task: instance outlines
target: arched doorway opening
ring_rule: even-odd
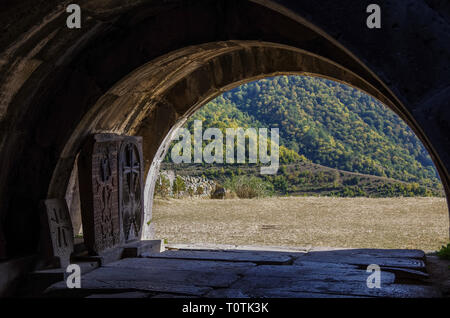
[[[5,258],[36,252],[39,229],[36,208],[39,201],[47,197],[63,197],[82,136],[94,132],[114,131],[132,135],[139,133],[139,109],[146,108],[151,114],[146,123],[154,133],[151,138],[168,133],[169,128],[159,125],[165,121],[176,122],[196,107],[217,95],[217,90],[230,88],[240,83],[261,77],[282,74],[314,74],[342,81],[368,92],[396,111],[412,128],[423,142],[436,165],[447,193],[448,187],[447,159],[444,134],[445,120],[434,125],[429,124],[426,114],[431,103],[440,105],[432,110],[433,115],[441,112],[445,94],[427,93],[435,84],[437,91],[445,93],[436,82],[444,85],[445,68],[433,68],[426,77],[428,84],[421,86],[414,81],[405,85],[404,81],[412,73],[399,74],[399,69],[391,70],[397,59],[395,50],[383,53],[392,58],[384,69],[377,57],[373,41],[359,41],[359,35],[350,32],[344,40],[323,18],[329,13],[317,12],[313,6],[287,3],[283,6],[273,1],[206,1],[194,4],[181,1],[171,6],[160,6],[144,3],[119,8],[114,4],[90,3],[88,12],[94,19],[88,19],[82,31],[75,33],[60,27],[59,22],[64,23],[62,13],[44,9],[48,17],[43,23],[38,11],[31,19],[42,21],[43,29],[20,28],[14,32],[24,36],[5,53],[5,64],[12,75],[6,79],[5,86],[14,88],[2,104],[2,129],[6,132],[2,137],[2,185],[0,190],[3,231],[0,254]],[[146,84],[159,88],[145,96],[153,95],[154,100],[139,97],[141,92],[126,95],[127,89],[116,91],[122,78],[148,61],[155,62],[154,68],[162,72],[153,76],[154,81]],[[187,72],[199,77],[200,72],[211,75],[206,60],[214,62],[213,54],[227,72],[214,74],[195,83],[188,80]],[[397,35],[384,30],[372,40],[380,44],[387,38],[394,43],[399,40]],[[149,141],[152,145],[146,155],[149,168],[160,143]],[[428,55],[424,56],[415,54],[421,67],[425,68],[435,60]],[[301,18],[301,11],[313,13],[311,21]],[[172,84],[170,94],[164,100],[161,89],[167,89]],[[411,46],[418,50],[424,45],[413,41],[404,50]],[[413,114],[413,110],[422,99],[425,106]],[[94,113],[108,108],[101,120]],[[205,83],[212,79],[217,80],[214,88]],[[183,96],[183,89],[192,89],[192,93]],[[361,7],[351,8],[352,14],[364,7],[361,3]],[[177,99],[177,95],[185,97],[184,105]],[[168,77],[169,69],[178,79]],[[176,73],[177,66],[186,74]],[[107,107],[120,102],[122,106]],[[351,20],[357,23],[358,14]],[[28,63],[30,68],[19,69]],[[22,55],[33,47],[29,55]],[[319,27],[331,32],[331,36]],[[176,27],[169,27],[176,21]],[[188,70],[182,65],[190,65]]]
[[[416,28],[408,24],[401,25],[395,33],[389,27],[371,35],[369,29],[354,33],[352,25],[359,26],[364,3],[343,10],[339,16],[317,4],[273,1],[175,1],[170,3],[138,2],[126,6],[98,1],[89,2],[82,30],[75,31],[65,28],[64,7],[53,8],[51,2],[32,12],[21,6],[16,14],[2,13],[2,19],[15,26],[1,42],[2,54],[2,92],[3,99],[0,106],[1,138],[0,213],[2,229],[0,237],[0,259],[36,253],[40,229],[37,210],[39,200],[64,196],[76,156],[85,136],[97,132],[114,132],[132,135],[143,135],[148,141],[145,146],[148,171],[156,164],[155,157],[168,134],[197,108],[224,90],[254,79],[281,74],[312,74],[342,81],[368,92],[396,111],[419,136],[434,160],[447,193],[449,188],[449,161],[446,132],[448,127],[447,98],[448,88],[446,60],[448,32],[438,13],[422,3],[411,7],[407,14],[407,19],[424,18],[438,36],[432,41],[417,36]],[[391,24],[398,18],[405,19],[402,9],[385,20]],[[418,73],[422,74],[420,81],[411,79]],[[151,177],[146,191],[151,192]],[[310,16],[308,21],[301,16]],[[421,15],[427,9],[428,15]]]
[[[398,179],[408,182],[415,182],[410,179],[406,180],[410,166],[401,159],[379,162],[368,167],[340,165],[338,170],[327,169],[337,164],[336,159],[313,162],[324,164],[327,168],[306,163],[300,164],[289,164],[280,158],[280,169],[275,177],[260,176],[258,169],[246,164],[206,164],[194,164],[192,149],[190,164],[177,164],[167,155],[161,169],[167,169],[158,180],[158,186],[164,179],[166,189],[175,200],[158,200],[153,215],[159,238],[169,238],[169,243],[196,243],[281,245],[285,244],[299,246],[315,244],[335,247],[410,248],[433,250],[446,242],[447,210],[445,200],[436,200],[436,209],[432,210],[431,200],[424,200],[426,207],[420,208],[418,201],[407,199],[367,199],[381,197],[443,195],[443,191],[438,189],[432,194],[417,184],[419,191],[413,190],[414,184],[398,183]],[[203,129],[220,127],[225,142],[225,127],[236,127],[236,122],[243,124],[243,128],[278,126],[283,137],[283,144],[287,146],[287,139],[291,138],[300,144],[300,153],[312,158],[321,159],[314,152],[309,153],[303,137],[293,138],[295,128],[309,127],[315,123],[300,123],[298,115],[302,114],[303,121],[314,113],[312,121],[317,121],[322,129],[330,128],[332,132],[344,123],[355,124],[349,131],[359,149],[344,161],[349,164],[361,156],[361,152],[367,154],[379,153],[382,160],[401,155],[402,149],[391,152],[386,144],[387,138],[384,131],[391,133],[391,129],[377,128],[369,134],[361,125],[371,125],[372,117],[366,117],[370,109],[386,120],[385,125],[399,130],[400,119],[388,109],[360,91],[335,82],[312,77],[296,76],[278,76],[242,85],[218,97],[192,117],[203,123]],[[267,187],[268,193],[262,198],[251,201],[233,200],[222,202],[215,200],[195,200],[210,197],[204,195],[203,188],[211,189],[209,184],[225,185],[228,190],[236,190],[236,183],[246,182],[256,187]],[[361,197],[353,201],[349,199],[312,199],[303,201],[297,196],[314,196],[319,195],[329,197]],[[178,176],[185,187],[181,192],[182,200],[171,188]],[[400,163],[404,165],[398,173],[382,172],[388,165]],[[333,101],[339,105],[344,102],[346,118],[334,114],[340,111],[339,107],[329,107]],[[298,180],[319,179],[324,181],[312,183],[300,187]],[[419,219],[418,210],[424,212],[422,221],[418,221],[416,233],[410,221]],[[193,137],[194,124],[191,119],[185,126]],[[355,100],[347,99],[341,89],[356,95]],[[386,137],[375,138],[368,144],[367,136],[381,134]],[[291,90],[292,86],[304,88],[309,94],[302,95],[302,90]],[[331,133],[336,139],[335,143],[341,142],[345,137]],[[428,174],[429,170],[420,164],[420,173]],[[347,241],[336,233],[341,232],[349,236]],[[326,238],[327,227],[331,237],[336,234],[335,239]],[[176,137],[171,146],[182,143]],[[327,111],[332,120],[322,118]],[[294,232],[298,232],[299,240],[295,243]],[[435,185],[440,182],[433,171]],[[291,199],[276,200],[281,196],[287,196]],[[195,190],[199,185],[202,191],[200,195]],[[287,118],[277,112],[288,112]],[[430,235],[430,240],[424,239],[427,231]],[[319,228],[321,223],[328,224],[326,228]],[[327,100],[332,96],[339,96],[336,100]],[[440,220],[431,221],[433,214]],[[399,190],[405,186],[412,191]],[[239,198],[249,198],[246,193]],[[431,230],[438,224],[439,230]],[[419,241],[411,237],[423,237]],[[357,125],[355,117],[362,122]],[[279,124],[286,121],[285,128]],[[416,138],[413,144],[420,145]],[[286,190],[281,189],[281,180]],[[342,148],[335,146],[334,152]],[[251,180],[247,176],[258,176]],[[321,235],[314,236],[314,230]],[[379,233],[380,237],[376,238],[374,233]]]
[[[64,167],[72,166],[85,136],[93,133],[108,132],[143,136],[146,177],[145,190],[145,225],[151,220],[151,208],[156,175],[161,161],[165,155],[173,135],[177,128],[181,127],[191,115],[203,105],[221,93],[241,84],[261,78],[279,75],[313,75],[335,80],[357,88],[375,97],[394,111],[415,131],[433,158],[433,148],[401,103],[391,95],[387,96],[379,90],[354,73],[331,61],[305,51],[274,43],[235,41],[210,43],[179,50],[148,63],[134,71],[101,97],[78,125],[65,147],[49,188],[48,197],[63,197],[71,171]],[[151,237],[153,232],[151,228],[144,229],[143,239]],[[443,177],[439,161],[435,161],[438,170]],[[441,178],[446,189],[445,177]]]

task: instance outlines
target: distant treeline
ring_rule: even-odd
[[[373,98],[360,91],[339,83],[319,78],[299,76],[279,76],[242,85],[218,97],[203,107],[184,126],[193,130],[193,120],[203,120],[203,128],[213,127],[222,128],[269,128],[278,127],[280,131],[280,162],[284,164],[303,163],[310,162],[346,171],[395,179],[410,183],[411,186],[400,183],[395,186],[384,186],[379,189],[383,195],[426,195],[435,188],[439,192],[442,188],[437,172],[428,154],[421,143],[411,130],[397,115]],[[291,176],[282,174],[287,181],[289,192],[294,193],[304,185],[315,185],[307,176],[295,175]],[[336,190],[336,195],[363,195],[365,190],[357,185],[344,185],[345,189]],[[282,191],[285,183],[279,176],[273,176],[271,181],[269,176],[266,181],[276,184],[275,191]],[[302,181],[295,183],[292,178]],[[325,182],[317,181],[323,186]],[[171,161],[168,155],[166,162]]]
[[[426,187],[417,183],[410,183],[388,178],[347,172],[307,162],[300,162],[292,164],[282,164],[276,175],[259,175],[259,165],[236,165],[192,164],[180,165],[165,163],[161,166],[165,170],[173,170],[179,175],[201,176],[214,181],[219,185],[236,192],[239,198],[239,193],[254,193],[251,197],[269,196],[273,195],[282,196],[288,195],[305,196],[318,196],[356,197],[360,196],[369,197],[396,197],[401,196],[405,197],[422,196],[444,196],[443,189]],[[245,192],[241,189],[255,188],[253,192],[247,190]]]

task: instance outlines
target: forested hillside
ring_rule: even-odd
[[[193,121],[199,119],[203,121],[203,128],[212,127],[224,128],[235,127],[278,127],[280,131],[280,144],[290,150],[282,150],[282,155],[281,162],[297,161],[299,156],[292,156],[291,150],[314,163],[347,171],[386,177],[438,188],[440,184],[436,170],[426,150],[408,126],[394,113],[373,98],[358,90],[339,83],[319,78],[299,76],[280,76],[245,84],[223,94],[207,104],[192,117],[186,125],[192,131]]]

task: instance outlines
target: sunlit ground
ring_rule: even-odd
[[[225,244],[314,247],[384,248],[416,248],[428,251],[434,251],[448,241],[448,228],[449,224],[447,204],[445,198],[342,198],[320,197],[276,197],[260,199],[233,199],[223,200],[201,199],[155,199],[153,210],[153,221],[156,227],[156,238],[167,239],[168,243],[206,243]]]

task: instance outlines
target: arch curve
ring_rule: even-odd
[[[286,74],[314,74],[342,81],[367,92],[383,102],[403,118],[425,145],[437,167],[446,192],[449,197],[450,144],[448,133],[450,123],[448,61],[450,54],[450,23],[423,0],[410,0],[407,13],[403,3],[381,0],[379,4],[392,7],[391,14],[385,17],[384,24],[390,25],[399,21],[417,21],[427,26],[434,39],[421,35],[414,23],[400,23],[396,32],[387,27],[375,32],[357,29],[360,24],[360,13],[364,11],[364,0],[353,6],[340,6],[333,0],[315,2],[287,0],[209,0],[137,1],[124,5],[117,1],[92,0],[79,2],[85,11],[82,30],[68,30],[65,26],[64,5],[55,1],[44,1],[38,10],[32,11],[14,2],[11,9],[0,12],[0,20],[11,26],[11,32],[0,37],[0,170],[0,258],[36,253],[39,233],[38,201],[48,196],[59,196],[66,187],[76,153],[86,133],[107,131],[119,132],[153,138],[145,147],[147,172],[169,132],[200,106],[225,90],[245,82],[267,76]],[[340,14],[324,8],[338,8]]]
[[[391,94],[387,96],[363,78],[333,61],[304,50],[277,43],[257,41],[223,41],[207,43],[188,47],[167,54],[145,64],[132,72],[120,81],[98,100],[81,121],[65,146],[49,187],[48,197],[63,197],[71,172],[64,167],[72,166],[85,137],[90,134],[105,132],[143,136],[143,149],[145,161],[145,208],[146,212],[144,225],[152,218],[151,213],[154,185],[160,162],[165,155],[173,133],[199,108],[220,94],[244,83],[267,77],[279,75],[312,75],[337,81],[359,89],[378,99],[394,111],[411,125],[414,121],[403,105]],[[425,140],[418,127],[412,126],[413,131]],[[150,238],[151,232],[143,230],[144,238]]]

